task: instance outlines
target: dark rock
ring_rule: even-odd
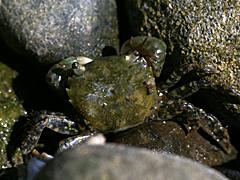
[[[222,173],[227,177],[232,180],[239,180],[240,178],[240,172],[238,170],[230,169],[222,167],[217,167],[214,169],[216,169]]]
[[[208,76],[201,78],[208,82],[200,91],[190,98],[193,104],[216,116],[225,126],[228,126],[230,134],[236,136],[234,144],[239,147],[238,142],[240,123],[240,58],[239,54],[240,44],[240,20],[239,16],[240,6],[240,1],[236,0],[215,0],[211,1],[205,0],[201,1],[195,0],[186,1],[170,0],[158,0],[152,1],[128,0],[124,1],[126,8],[125,10],[129,18],[129,26],[131,26],[132,35],[144,35],[155,36],[163,39],[168,47],[168,54],[166,60],[166,71],[170,71],[177,68],[180,64],[195,64],[203,68],[209,65],[215,69],[215,72]]]
[[[151,151],[145,150],[146,149],[131,148],[124,146],[120,146],[108,144],[104,146],[80,146],[76,148],[68,150],[58,155],[44,167],[42,171],[36,176],[35,180],[40,179],[72,179],[70,180],[79,179],[84,179],[88,180],[95,179],[113,179],[117,180],[132,179],[155,179],[162,180],[160,179],[176,180],[180,179],[189,180],[203,180],[201,179],[210,180],[220,180],[227,179],[219,173],[214,170],[187,159],[167,154],[155,154]]]
[[[187,133],[184,130],[180,125],[175,122],[171,121],[164,122],[153,122],[145,123],[139,126],[123,132],[114,133],[109,136],[108,141],[118,143],[134,146],[143,147],[153,150],[155,152],[162,152],[162,151],[175,154],[189,158],[193,159],[204,164],[212,166],[220,165],[233,159],[236,158],[237,152],[229,141],[229,144],[231,151],[229,154],[227,153],[215,143],[215,144],[209,139],[204,137],[199,131],[193,130]]]
[[[2,0],[0,3],[0,34],[7,44],[19,52],[36,57],[40,63],[53,63],[70,56],[84,55],[90,57],[101,56],[104,48],[114,47],[118,51],[118,27],[116,11],[116,5],[114,0],[88,0],[84,1],[78,0],[65,0],[61,1],[53,0],[42,0],[38,1],[32,0],[26,0],[16,1]]]

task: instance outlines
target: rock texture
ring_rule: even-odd
[[[187,136],[182,126],[177,123],[173,121],[168,121],[164,122],[160,121],[161,122],[148,122],[138,126],[130,129],[126,131],[114,133],[113,135],[110,135],[108,140],[112,142],[117,143],[125,144],[130,146],[134,146],[143,147],[153,150],[155,152],[162,152],[162,151],[181,156],[187,157],[206,165],[213,166],[220,165],[236,158],[237,152],[235,148],[229,143],[229,147],[231,150],[228,154],[221,148],[215,145],[210,142],[210,138],[203,137],[202,134],[194,130],[187,133]]]
[[[129,19],[129,26],[131,26],[132,35],[144,35],[155,36],[163,39],[168,47],[168,55],[166,61],[168,65],[166,69],[176,68],[181,64],[196,64],[202,68],[209,66],[214,68],[215,72],[208,76],[202,78],[209,83],[194,97],[193,104],[215,115],[227,126],[238,134],[240,126],[240,14],[240,0],[185,0],[181,1],[175,0],[155,0],[151,1],[143,0],[128,0],[124,1]]]
[[[150,35],[162,38],[167,44],[169,48],[169,53],[174,53],[176,54],[175,58],[181,61],[181,63],[196,63],[204,67],[209,64],[214,66],[217,72],[210,77],[209,78],[214,84],[230,87],[240,92],[240,38],[240,17],[239,13],[240,9],[240,0],[215,0],[211,1],[205,0],[186,0],[182,1],[174,0],[159,0],[149,1],[131,0],[125,2],[127,11],[129,16],[129,21],[133,35],[139,34]]]
[[[124,146],[118,146],[110,144],[97,146],[80,146],[80,147],[68,150],[56,156],[54,160],[49,162],[41,172],[36,176],[35,180],[42,179],[70,179],[74,180],[81,179],[91,180],[96,179],[114,179],[118,180],[137,179],[175,180],[183,179],[186,180],[203,180],[201,179],[210,180],[226,180],[226,178],[214,170],[187,159],[166,154],[154,154],[150,151],[143,149],[131,148]]]
[[[92,57],[101,56],[104,48],[110,46],[118,50],[118,27],[116,11],[116,5],[114,0],[69,0],[64,0],[60,1],[56,0],[41,0],[37,1],[33,0],[21,0],[17,1],[1,0],[0,3],[0,33],[5,42],[19,52],[25,54],[32,55],[37,58],[40,63],[53,63],[70,56],[84,55]]]

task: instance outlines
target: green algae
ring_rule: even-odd
[[[14,124],[16,123],[19,117],[25,113],[25,112],[21,103],[17,97],[12,87],[12,85],[13,79],[17,76],[17,72],[13,70],[4,64],[0,62],[0,116],[0,168],[7,168],[12,166],[9,161],[7,157],[7,145],[8,145]],[[20,150],[19,151],[18,149],[13,158],[13,165],[18,165],[22,163],[22,160]]]

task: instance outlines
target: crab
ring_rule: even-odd
[[[46,111],[36,113],[32,116],[34,124],[29,131],[22,143],[21,147],[24,154],[30,153],[35,147],[44,128],[49,128],[57,132],[80,137],[81,141],[98,132],[105,134],[121,131],[137,126],[147,121],[167,121],[178,115],[188,116],[187,121],[180,121],[188,132],[189,131],[201,128],[225,151],[229,153],[229,136],[227,130],[216,117],[211,114],[207,113],[202,109],[196,107],[184,99],[201,89],[208,86],[207,82],[201,79],[202,76],[208,76],[215,72],[211,65],[204,68],[200,68],[194,65],[181,65],[176,72],[175,70],[164,83],[157,88],[156,82],[162,71],[165,60],[166,52],[167,47],[163,41],[154,37],[138,36],[130,39],[123,44],[120,55],[95,58],[94,60],[84,56],[74,57],[70,57],[61,61],[53,66],[49,71],[47,75],[47,82],[61,94],[65,94],[78,114],[73,119],[61,113],[50,112]],[[179,87],[176,86],[182,76],[190,72],[194,72],[198,78]]]

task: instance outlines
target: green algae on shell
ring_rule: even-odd
[[[151,68],[146,68],[143,62],[133,62],[130,60],[125,60],[130,56],[111,56],[109,57],[99,58],[90,63],[85,65],[86,71],[80,75],[71,77],[68,81],[69,85],[68,94],[75,109],[83,115],[86,119],[87,123],[95,129],[100,130],[103,132],[108,132],[118,130],[122,130],[143,123],[144,119],[152,113],[152,110],[157,101],[157,92],[155,86],[150,94],[145,83],[152,83],[155,85],[153,73]]]

